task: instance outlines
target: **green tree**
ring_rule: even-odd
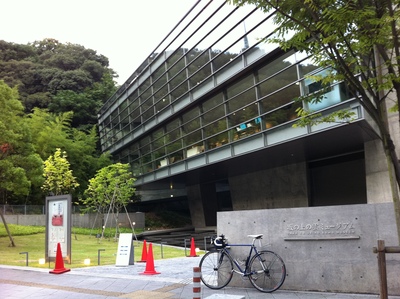
[[[116,163],[105,167],[99,170],[94,177],[89,180],[89,185],[85,192],[86,199],[82,200],[82,204],[86,206],[86,211],[99,211],[104,212],[108,211],[110,207],[114,210],[118,211],[123,207],[127,205],[135,194],[134,182],[136,181],[129,169],[129,164]]]
[[[89,116],[88,111],[92,108],[90,121],[92,121],[94,113],[101,105],[115,90],[115,83],[113,79],[116,75],[114,71],[109,68],[109,60],[104,56],[99,54],[95,51],[76,44],[68,43],[64,44],[54,39],[45,39],[26,45],[22,45],[0,41],[0,77],[11,87],[18,86],[20,97],[25,107],[25,111],[29,113],[35,108],[50,108],[50,111],[58,113],[70,111],[69,109],[74,109],[75,115],[72,125],[78,127],[85,124],[84,117],[78,118],[82,111]],[[65,96],[64,91],[69,91]],[[76,125],[77,120],[81,121]]]
[[[54,195],[70,194],[75,188],[79,186],[79,183],[77,183],[76,179],[72,174],[72,170],[70,169],[70,165],[67,159],[67,155],[65,151],[61,152],[61,148],[57,148],[53,156],[50,156],[44,163],[44,173],[45,181],[42,187],[43,190],[49,194]]]
[[[33,186],[39,186],[42,182],[42,161],[39,155],[36,154],[32,145],[31,140],[30,129],[25,120],[23,114],[23,107],[21,103],[18,99],[18,92],[16,88],[11,88],[0,80],[0,175],[0,200],[3,204],[12,203],[26,203],[25,198],[30,193]],[[14,197],[14,201],[10,200]]]
[[[68,153],[68,158],[79,185],[73,192],[74,197],[82,197],[90,178],[94,176],[97,170],[111,163],[109,154],[100,151],[96,126],[97,120],[97,110],[115,92],[114,71],[108,67],[108,58],[82,46],[68,43],[64,44],[52,39],[46,39],[26,45],[22,45],[0,41],[0,77],[18,93],[19,109],[15,115],[17,121],[9,121],[6,115],[7,110],[1,110],[0,115],[5,125],[0,130],[0,141],[8,155],[2,154],[3,174],[13,178],[7,181],[7,189],[1,189],[2,201],[13,204],[22,203],[32,203],[41,204],[43,200],[43,192],[41,188],[44,180],[42,163],[60,147]],[[16,175],[25,172],[26,178]],[[7,147],[7,143],[12,145],[12,152]],[[14,169],[13,165],[21,168]],[[25,142],[18,142],[21,138]],[[16,192],[8,190],[14,188]],[[8,104],[14,104],[11,100]],[[29,151],[35,154],[30,155]]]
[[[68,111],[74,111],[71,121],[72,128],[85,129],[91,128],[95,124],[97,124],[97,114],[92,111],[99,111],[101,107],[106,101],[116,90],[115,84],[112,78],[109,74],[103,76],[100,82],[95,82],[92,86],[87,88],[82,92],[73,91],[72,89],[60,90],[56,95],[52,96],[52,99],[48,106],[50,112],[56,113],[60,113]]]
[[[31,130],[34,144],[37,152],[43,160],[45,160],[54,153],[57,148],[66,148],[68,143],[72,141],[70,139],[72,132],[71,125],[70,125],[73,113],[72,112],[68,112],[56,114],[50,113],[47,110],[35,108],[32,113],[28,115],[29,123]]]
[[[86,207],[81,211],[96,211],[99,213],[107,213],[107,217],[105,221],[105,225],[102,229],[104,234],[104,229],[107,224],[108,216],[110,212],[115,213],[115,221],[117,232],[118,230],[118,216],[121,209],[126,207],[126,206],[133,198],[135,194],[134,182],[136,181],[131,172],[129,164],[116,163],[105,167],[99,170],[93,178],[89,180],[89,185],[85,193],[86,198],[80,202]]]
[[[110,164],[111,162],[109,153],[102,153],[97,149],[98,137],[96,126],[91,126],[87,132],[82,131],[72,128],[70,124],[73,114],[72,112],[60,113],[59,114],[49,113],[47,110],[35,108],[33,112],[29,116],[29,124],[33,139],[34,145],[38,154],[45,160],[56,151],[57,148],[63,148],[68,154],[68,160],[79,185],[72,193],[74,197],[78,198],[82,197],[88,183],[89,179],[95,175],[96,171]]]
[[[301,0],[230,0],[236,5],[254,4],[265,12],[276,12],[274,20],[277,27],[276,36],[269,41],[276,42],[285,50],[294,49],[308,53],[319,66],[333,70],[327,77],[315,78],[323,84],[345,81],[351,92],[359,97],[361,104],[377,125],[388,162],[389,173],[394,175],[392,191],[398,230],[400,241],[400,204],[397,190],[400,185],[400,166],[393,139],[393,134],[389,128],[388,114],[399,111],[400,91],[400,44],[398,27],[396,23],[400,15],[398,1],[363,0],[359,1],[317,0],[319,1]],[[311,116],[313,111],[299,110],[300,116],[306,117],[311,123],[321,121],[331,121],[335,118],[348,120],[352,115],[344,110],[325,118],[317,119]],[[313,101],[308,97],[300,100]],[[392,106],[392,111],[388,111],[388,106]]]
[[[72,129],[72,134],[66,147],[69,156],[69,160],[71,164],[71,168],[73,169],[78,181],[80,185],[75,191],[76,197],[81,198],[89,183],[89,179],[93,177],[98,170],[111,164],[112,163],[110,154],[108,152],[102,153],[97,149],[98,137],[96,126],[92,126],[89,132],[84,132],[76,129]]]

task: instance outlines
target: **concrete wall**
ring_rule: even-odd
[[[101,227],[105,221],[107,215],[87,214],[72,214],[72,227],[97,228]],[[5,219],[8,224],[28,225],[41,226],[46,226],[46,215],[4,215]],[[140,212],[135,213],[128,213],[130,214],[123,213],[119,214],[118,218],[118,222],[121,227],[130,227],[130,222],[135,222],[135,228],[145,228],[145,214]],[[115,218],[113,214],[109,214],[106,227],[115,227]]]
[[[285,262],[287,269],[287,277],[281,289],[294,290],[300,290],[366,293],[379,293],[379,280],[376,255],[372,248],[377,246],[377,239],[385,240],[386,246],[396,246],[400,243],[397,239],[395,221],[392,202],[391,203],[369,204],[338,206],[282,209],[254,210],[223,212],[218,212],[217,217],[218,234],[225,234],[230,243],[247,243],[252,240],[246,235],[264,233],[263,244],[271,244],[268,248],[279,254]],[[388,287],[391,294],[400,295],[400,286],[398,282],[398,277],[400,261],[400,254],[388,254],[387,259]],[[243,281],[236,274],[231,286],[251,286],[247,281]],[[232,252],[245,255],[245,251],[235,247]]]
[[[45,226],[45,215],[4,215],[5,221],[6,219],[7,224],[15,224],[29,226],[27,225],[38,226]]]
[[[284,166],[245,174],[229,178],[229,184],[231,193],[233,210],[264,209],[277,208],[308,207],[308,196],[306,163],[298,163]]]

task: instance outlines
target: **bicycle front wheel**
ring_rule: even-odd
[[[257,289],[262,292],[272,292],[278,290],[282,285],[285,279],[286,275],[286,268],[282,258],[275,253],[271,251],[263,251],[253,257],[250,262],[250,269],[251,273],[249,277],[251,284]]]
[[[229,283],[232,278],[233,274],[233,264],[230,258],[222,251],[210,251],[204,255],[200,262],[199,266],[201,271],[201,279],[204,284],[208,287],[212,289],[220,289],[224,287]]]

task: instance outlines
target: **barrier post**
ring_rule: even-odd
[[[100,253],[101,251],[105,251],[105,249],[98,249],[98,265],[100,265]]]
[[[20,252],[20,254],[26,254],[26,266],[28,266],[28,260],[29,262],[28,254],[29,256],[28,252]]]
[[[167,242],[162,242],[162,240],[161,238],[160,245],[161,255],[161,259],[165,258],[164,257],[163,252],[163,244],[167,244]]]
[[[193,267],[193,299],[201,299],[201,272],[200,267]]]
[[[184,249],[185,255],[186,257],[187,255],[187,240],[189,239],[184,239],[184,247],[185,251]]]

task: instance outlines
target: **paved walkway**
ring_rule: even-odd
[[[193,299],[193,287],[192,283],[193,273],[193,268],[199,265],[200,257],[190,257],[161,260],[155,260],[155,270],[161,273],[156,275],[142,275],[146,267],[145,263],[137,263],[128,267],[103,266],[80,268],[61,274],[50,274],[48,269],[43,269],[28,267],[0,266],[0,299],[15,299],[26,298],[33,299],[40,298],[103,299],[107,298],[160,299],[166,298],[177,299]],[[219,298],[234,299],[329,299],[380,299],[377,295],[307,292],[294,292],[279,290],[271,294],[259,292],[253,288],[237,287],[226,287],[220,290],[212,290],[202,285],[201,295],[203,299],[215,299]],[[400,296],[391,296],[390,299],[400,299]],[[68,269],[68,263],[64,266]]]

